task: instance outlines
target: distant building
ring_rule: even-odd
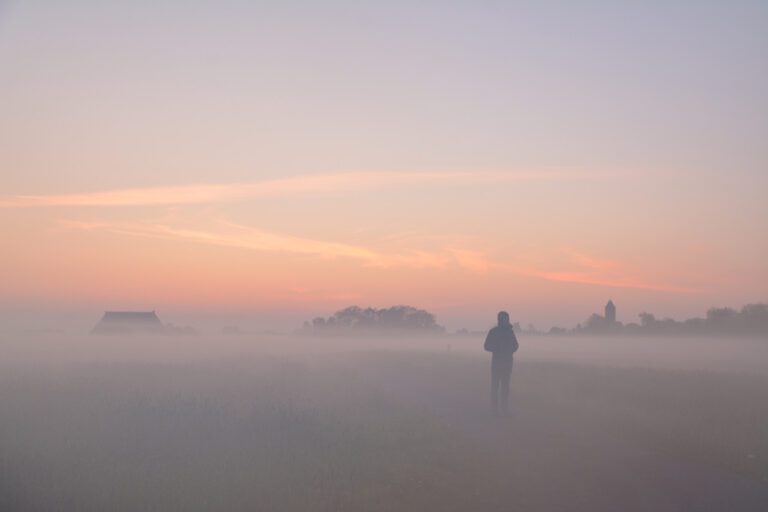
[[[604,317],[607,323],[612,324],[616,323],[616,308],[611,299],[605,306],[605,313]]]
[[[165,327],[154,311],[148,312],[118,311],[107,311],[91,332],[93,334],[118,334],[147,333],[164,333]]]

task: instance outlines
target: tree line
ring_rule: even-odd
[[[436,322],[435,316],[427,311],[404,305],[400,305],[387,308],[363,308],[356,306],[351,306],[336,312],[328,317],[317,317],[310,321],[305,321],[299,332],[303,334],[324,335],[334,335],[389,332],[398,331],[406,331],[410,333],[435,334],[445,333],[445,328]]]
[[[646,335],[687,335],[696,336],[719,335],[756,336],[768,335],[768,304],[759,303],[745,305],[739,310],[726,307],[709,309],[704,317],[694,317],[683,321],[679,321],[669,318],[658,319],[653,313],[644,312],[639,314],[639,322],[633,322],[626,324],[619,322],[611,322],[601,315],[593,314],[582,324],[571,330],[554,327],[550,330],[550,334],[617,334],[615,333]]]

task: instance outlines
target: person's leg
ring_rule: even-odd
[[[499,385],[501,388],[501,409],[502,413],[506,413],[508,410],[508,401],[510,384],[511,372],[511,367],[502,372],[502,374],[499,379]]]
[[[509,396],[511,375],[512,367],[513,362],[511,360],[508,365],[503,369],[502,373],[499,378],[500,382],[499,384],[501,388],[501,409],[505,414],[508,410],[508,400]]]
[[[492,363],[491,374],[491,408],[493,415],[498,413],[498,398],[499,391],[500,377],[498,369],[496,365]]]

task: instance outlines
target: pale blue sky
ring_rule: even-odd
[[[555,167],[764,174],[767,160],[768,108],[768,2],[164,2],[10,1],[0,11],[0,87],[3,95],[2,120],[3,188],[16,192],[33,192],[45,175],[46,186],[70,190],[247,178],[346,169],[382,169]]]

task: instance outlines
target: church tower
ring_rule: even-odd
[[[616,322],[616,308],[612,300],[609,300],[605,307],[605,318],[608,323],[612,324]]]

